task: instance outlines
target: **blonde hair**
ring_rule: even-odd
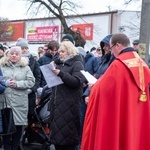
[[[74,45],[72,42],[68,41],[62,41],[60,44],[59,50],[64,49],[62,50],[66,50],[68,55],[70,56],[74,56],[79,54],[78,50]]]

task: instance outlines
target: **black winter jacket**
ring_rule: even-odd
[[[96,70],[95,76],[97,79],[102,76],[109,66],[114,59],[114,57],[111,53],[107,53],[109,54],[106,54],[103,56],[102,57],[101,65],[100,63],[97,71]]]
[[[114,55],[110,54],[112,53],[110,52],[106,54],[105,55],[105,50],[103,49],[104,45],[105,44],[109,45],[110,37],[111,39],[112,35],[107,35],[100,43],[100,44],[102,51],[102,56],[100,60],[99,67],[98,65],[97,70],[94,76],[98,79],[99,78],[103,75],[111,63],[115,58]],[[85,97],[89,96],[90,92],[90,90],[88,86],[83,95],[83,97]]]
[[[29,66],[35,78],[35,84],[31,89],[32,91],[33,92],[28,95],[29,103],[29,114],[33,115],[34,114],[35,104],[36,96],[35,92],[36,92],[38,87],[40,86],[40,82],[41,76],[39,65],[37,61],[36,61],[32,55],[30,55],[29,58]]]
[[[53,117],[50,128],[51,132],[51,143],[59,145],[75,145],[79,143],[80,122],[80,108],[82,97],[83,88],[82,87],[82,80],[83,76],[80,71],[84,69],[84,67],[80,56],[78,55],[77,55],[72,58],[71,58],[64,63],[63,63],[57,61],[57,68],[60,69],[60,73],[58,75],[62,80],[65,83],[52,88],[52,98],[54,101],[53,105],[54,105],[52,110]]]

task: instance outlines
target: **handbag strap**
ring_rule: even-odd
[[[4,107],[5,106],[7,107],[7,102],[6,97],[4,92],[3,96],[4,94],[4,98],[3,109]],[[5,104],[5,105],[4,105],[4,104]]]

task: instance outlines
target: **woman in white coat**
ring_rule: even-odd
[[[24,58],[21,57],[21,47],[17,46],[10,48],[8,55],[4,57],[0,60],[0,64],[3,75],[7,79],[3,82],[6,87],[5,93],[5,97],[7,102],[7,106],[12,108],[15,124],[17,129],[15,133],[8,135],[4,135],[3,138],[4,150],[17,150],[18,148],[18,144],[19,144],[22,133],[23,126],[28,124],[27,123],[28,105],[28,94],[27,90],[32,87],[34,86],[35,80],[35,79],[28,65],[28,61]]]

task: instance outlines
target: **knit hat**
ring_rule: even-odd
[[[29,48],[28,41],[27,40],[23,38],[19,38],[17,41],[16,46],[25,47]]]
[[[0,44],[0,51],[1,49],[4,53],[4,48],[2,44]]]
[[[14,46],[10,48],[8,52],[8,54],[12,52],[17,52],[19,56],[20,55],[21,56],[22,55],[22,51],[20,46]]]
[[[38,53],[35,51],[30,51],[31,55],[34,57],[35,57],[39,58]]]
[[[3,45],[3,46],[5,50],[9,49],[9,47],[7,45]]]
[[[138,39],[136,40],[135,41],[134,39],[133,44],[139,44],[140,42]]]
[[[62,41],[64,41],[66,39],[73,43],[74,45],[74,40],[72,35],[71,34],[67,34],[63,36]]]
[[[90,50],[91,53],[92,51],[96,50],[96,47],[92,47]]]

